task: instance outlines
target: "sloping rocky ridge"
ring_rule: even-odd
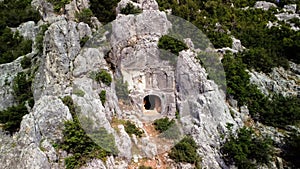
[[[24,116],[21,125],[20,131],[12,137],[1,134],[1,150],[0,168],[65,168],[63,160],[67,155],[65,151],[55,150],[53,144],[62,140],[62,133],[64,121],[72,119],[71,113],[59,98],[70,94],[74,101],[81,109],[81,113],[91,118],[97,126],[104,127],[108,132],[113,134],[119,151],[118,157],[108,157],[105,163],[97,158],[82,168],[127,168],[133,156],[154,158],[157,152],[157,146],[152,142],[147,134],[138,144],[142,151],[134,155],[131,150],[132,146],[137,144],[125,131],[123,126],[119,125],[120,132],[115,131],[110,122],[114,116],[123,119],[129,119],[143,129],[143,123],[138,117],[141,112],[134,107],[131,111],[121,110],[116,94],[114,82],[110,87],[99,83],[90,78],[90,72],[105,68],[112,76],[116,73],[110,69],[111,65],[105,59],[108,47],[87,47],[81,48],[79,40],[86,36],[93,36],[93,31],[88,24],[72,22],[72,17],[66,16],[57,16],[53,13],[49,4],[42,0],[32,2],[42,11],[45,23],[50,25],[45,35],[43,45],[43,53],[39,59],[40,65],[35,77],[33,89],[35,101],[35,105],[28,115]],[[231,116],[223,93],[213,81],[207,79],[206,71],[195,58],[196,54],[190,49],[180,53],[178,59],[174,77],[177,87],[174,91],[177,106],[182,116],[181,120],[185,134],[191,134],[199,147],[198,152],[202,159],[202,168],[227,168],[220,155],[219,149],[222,135],[226,132],[226,123],[237,124]],[[118,38],[123,40],[125,36],[134,37],[138,28],[141,35],[136,42],[144,44],[136,47],[141,47],[143,51],[149,51],[156,54],[160,53],[157,46],[159,37],[168,33],[168,21],[165,13],[158,11],[154,1],[147,5],[147,0],[140,3],[145,8],[143,13],[138,16],[126,15],[119,15],[116,20],[117,26],[112,25],[113,38],[109,42],[113,48],[109,55],[110,59],[114,61],[115,66],[119,65],[118,58],[123,56],[121,51],[132,42],[119,42]],[[12,63],[1,65],[2,75],[15,73],[22,70],[18,59]],[[102,89],[107,91],[107,101],[103,107],[98,95]],[[76,90],[84,91],[84,97],[74,94]],[[5,103],[10,101],[12,97],[2,97]],[[131,53],[137,53],[138,48],[133,48]],[[8,85],[6,91],[12,89]],[[14,69],[10,68],[14,64]],[[10,79],[14,77],[8,75]],[[131,22],[136,24],[127,24]],[[149,6],[150,10],[146,10]]]

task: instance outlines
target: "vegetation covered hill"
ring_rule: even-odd
[[[265,72],[266,73],[270,72],[272,68],[280,66],[289,70],[289,60],[300,64],[300,31],[294,31],[288,23],[278,20],[274,15],[280,13],[285,5],[294,3],[298,5],[299,12],[300,1],[286,0],[275,1],[271,0],[268,1],[274,3],[279,7],[266,10],[252,8],[257,0],[237,0],[233,1],[223,0],[205,0],[201,1],[193,0],[183,0],[179,1],[173,0],[157,0],[160,6],[160,10],[172,9],[172,14],[179,16],[191,22],[206,34],[215,48],[232,47],[232,41],[231,36],[241,40],[242,45],[246,47],[245,51],[235,54],[229,53],[225,54],[222,62],[226,73],[227,87],[227,97],[236,99],[239,106],[247,105],[253,119],[269,126],[279,127],[283,129],[288,125],[299,125],[300,119],[300,99],[296,96],[284,97],[279,94],[273,94],[273,96],[266,96],[259,91],[256,85],[250,84],[250,76],[247,69]],[[273,144],[261,138],[255,140],[251,137],[256,137],[251,129],[242,129],[237,137],[231,135],[229,140],[224,144],[223,151],[228,163],[232,163],[242,168],[255,168],[252,162],[255,161],[267,163],[272,151],[262,151]],[[299,151],[300,143],[295,142],[299,136],[299,133],[290,137],[286,147],[293,147]],[[300,167],[293,152],[290,156],[284,156],[290,165]],[[259,149],[248,147],[259,143],[264,141],[263,147]],[[281,26],[266,27],[269,22],[277,23]],[[260,159],[255,153],[267,155]],[[291,23],[298,23],[300,19],[294,18]]]

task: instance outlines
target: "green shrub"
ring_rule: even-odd
[[[105,70],[102,70],[96,74],[96,78],[95,76],[97,82],[101,82],[107,85],[108,86],[110,86],[112,81],[112,78],[110,74]]]
[[[7,26],[10,27],[16,27],[20,25],[22,23],[29,21],[33,21],[38,22],[41,18],[39,14],[31,5],[31,0],[4,0],[0,2],[0,10],[1,8],[0,15],[0,36],[2,32]]]
[[[272,140],[268,138],[259,137],[255,135],[253,130],[245,127],[239,130],[236,138],[230,129],[230,131],[229,136],[224,144],[221,149],[222,154],[223,152],[223,157],[225,160],[227,164],[233,164],[237,166],[239,168],[256,168],[256,164],[268,164],[270,159],[270,158],[273,154]]]
[[[79,22],[83,22],[86,23],[91,26],[91,17],[93,16],[93,12],[89,9],[87,8],[85,9],[84,9],[80,12],[76,12],[75,16]]]
[[[232,97],[238,101],[238,106],[247,105],[252,118],[261,122],[267,125],[284,128],[287,125],[292,125],[297,124],[300,120],[300,102],[298,96],[290,97],[282,97],[284,96],[274,94],[272,98],[266,96],[259,91],[255,85],[250,84],[250,75],[246,71],[246,66],[241,60],[240,55],[236,55],[226,54],[222,60],[226,74],[227,90],[227,97]]]
[[[79,89],[75,89],[73,92],[74,94],[80,97],[84,97],[85,93],[83,90]]]
[[[34,107],[34,103],[33,94],[31,89],[32,83],[32,78],[33,78],[29,73],[23,72],[21,72],[17,74],[18,75],[14,78],[13,82],[14,98],[17,103],[17,104],[4,110],[0,111],[0,123],[4,124],[3,130],[8,131],[11,135],[19,130],[21,121],[23,116],[29,113],[26,106],[25,107],[26,101],[30,107]]]
[[[207,35],[208,37],[211,41],[215,48],[230,47],[232,46],[232,40],[230,36],[231,35],[225,34],[227,33],[222,33],[216,32],[212,31],[214,32],[209,32]]]
[[[176,162],[185,162],[193,164],[197,165],[196,166],[196,168],[200,168],[200,166],[201,158],[198,156],[197,151],[197,146],[195,142],[192,137],[188,136],[184,138],[172,148],[170,154],[169,152],[169,157],[175,161]]]
[[[0,111],[0,123],[4,123],[3,130],[8,131],[11,135],[19,130],[21,121],[22,121],[22,117],[27,114],[28,114],[28,112],[27,108],[24,103],[16,106],[9,107],[5,110]]]
[[[70,3],[70,0],[46,0],[54,5],[53,6],[55,12],[59,12],[61,8],[64,8],[66,4]]]
[[[139,8],[136,8],[133,4],[129,2],[130,3],[127,3],[125,7],[120,10],[120,13],[123,14],[127,15],[130,14],[137,14],[142,12],[143,11]]]
[[[26,56],[25,55],[21,61],[21,67],[24,69],[32,67],[31,66],[31,58],[30,58]]]
[[[102,105],[104,106],[104,105],[106,101],[106,91],[104,90],[102,90],[99,95]]]
[[[82,128],[79,121],[75,111],[75,106],[71,97],[67,96],[62,99],[64,104],[68,107],[73,117],[73,121],[66,121],[64,126],[63,135],[63,142],[58,146],[69,153],[72,153],[73,155],[65,159],[66,167],[68,169],[79,168],[83,165],[90,160],[94,158],[98,158],[103,160],[107,155],[113,155],[113,152],[105,150],[91,139]],[[108,134],[105,129],[101,129],[97,134],[102,137],[105,141],[109,140],[109,144],[114,144],[114,140],[111,135]],[[117,149],[112,149],[115,150]]]
[[[117,4],[121,1],[119,0],[90,0],[90,8],[95,16],[97,17],[99,21],[104,23],[104,24],[108,23],[112,21],[116,18],[116,13],[115,8],[116,10]]]
[[[161,136],[168,139],[179,139],[181,134],[179,129],[174,119],[171,120],[166,117],[164,118],[155,120],[153,124],[154,124],[156,130],[163,134]]]
[[[125,127],[125,131],[130,135],[134,134],[138,137],[142,137],[142,135],[144,132],[140,129],[135,126],[135,124],[131,123],[133,122],[127,121],[124,127]]]
[[[185,43],[181,42],[181,41],[166,35],[163,36],[159,39],[158,46],[161,50],[162,49],[166,50],[176,55],[178,55],[180,51],[187,49],[188,49]]]
[[[297,96],[293,96],[285,97],[281,95],[276,95],[276,94],[272,97],[272,101],[267,98],[263,99],[259,102],[255,104],[259,104],[259,108],[255,107],[254,103],[250,105],[249,110],[252,115],[256,115],[258,116],[258,120],[265,124],[272,126],[283,128],[287,125],[295,125],[299,123],[300,121],[300,100]]]
[[[173,119],[171,120],[167,117],[164,118],[155,120],[153,124],[154,124],[155,128],[155,129],[161,133],[167,131],[171,126],[175,124],[175,120]]]
[[[183,1],[178,5],[177,1],[159,0],[157,1],[161,10],[168,9],[172,9],[172,14],[183,18],[191,22],[206,34],[215,47],[219,48],[224,47],[230,47],[232,41],[228,34],[228,32],[242,42],[243,46],[252,51],[245,51],[245,57],[243,57],[243,62],[247,64],[247,67],[266,72],[270,71],[271,68],[281,66],[288,69],[287,59],[300,64],[300,51],[298,40],[300,36],[299,31],[294,31],[290,29],[290,26],[282,22],[280,27],[273,26],[271,29],[267,28],[266,25],[269,21],[274,22],[278,21],[274,14],[276,11],[272,9],[266,11],[261,9],[251,9],[245,10],[238,7],[252,6],[255,4],[255,0],[248,1],[246,0],[241,0],[232,2],[215,0],[207,1],[199,1],[193,0],[187,1]],[[289,1],[281,1],[276,4],[287,4]],[[298,23],[298,20],[295,19],[290,22]],[[232,3],[234,4],[235,8],[231,7]],[[247,55],[251,57],[251,59],[247,59]]]
[[[32,90],[31,91],[32,82],[32,78],[29,74],[24,72],[19,72],[15,78],[14,77],[13,83],[14,97],[17,102],[17,103],[21,104],[25,102],[29,99],[33,97]]]
[[[6,27],[0,35],[0,64],[12,62],[13,61],[19,57],[31,52],[32,50],[32,41],[30,40],[26,40],[18,33],[20,32],[12,33],[11,29]]]

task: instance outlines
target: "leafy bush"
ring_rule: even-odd
[[[79,89],[75,89],[73,92],[74,94],[80,97],[84,97],[85,93],[83,90]]]
[[[214,46],[215,48],[230,47],[232,46],[232,40],[230,36],[231,35],[229,35],[225,33],[215,32],[211,32],[207,34],[208,37]]]
[[[248,108],[253,116],[255,112],[258,116],[258,120],[265,124],[277,127],[283,128],[287,125],[295,125],[299,123],[300,121],[300,99],[296,96],[285,97],[281,95],[274,95],[271,100],[267,99],[263,99],[259,104],[260,109],[256,108],[255,105],[252,105]]]
[[[163,36],[159,39],[158,46],[161,50],[162,49],[166,50],[176,55],[178,55],[180,51],[187,49],[188,49],[185,43],[182,42],[169,36],[165,35]]]
[[[155,128],[155,129],[161,133],[167,131],[171,126],[175,124],[175,120],[173,119],[171,120],[167,117],[164,118],[155,120],[153,124],[154,124]]]
[[[73,121],[66,121],[64,127],[63,133],[64,137],[63,138],[63,142],[58,146],[69,153],[72,153],[73,155],[65,159],[66,167],[68,169],[79,168],[91,159],[96,158],[103,159],[107,156],[113,154],[113,152],[104,150],[103,148],[95,143],[91,139],[82,128],[79,121],[75,111],[75,106],[71,97],[67,96],[62,99],[62,100],[66,106],[67,105],[73,117]],[[111,135],[108,134],[105,129],[102,129],[96,134],[100,134],[107,142],[107,138],[110,142],[114,141],[114,139],[112,140]]]
[[[21,72],[17,74],[17,75],[14,79],[13,83],[14,97],[17,102],[17,103],[21,104],[25,102],[29,99],[33,97],[32,90],[31,91],[32,80],[33,76],[32,78],[28,73],[22,72]]]
[[[171,120],[166,117],[164,118],[155,120],[153,124],[154,124],[156,130],[163,134],[161,136],[168,139],[179,139],[181,134],[179,129],[174,119]]]
[[[96,81],[101,82],[107,85],[108,86],[110,86],[112,81],[112,78],[110,74],[105,70],[101,70],[101,71],[97,73],[95,79],[96,77]]]
[[[26,56],[25,55],[21,61],[21,67],[24,69],[32,67],[31,66],[31,58],[30,58]]]
[[[240,55],[236,55],[226,54],[222,60],[226,74],[227,90],[227,97],[232,97],[238,101],[239,106],[247,105],[250,113],[253,118],[265,124],[277,127],[283,127],[289,124],[293,125],[300,121],[300,101],[296,96],[292,97],[285,97],[275,94],[272,98],[265,96],[259,91],[255,85],[250,84],[250,75],[246,71],[246,65],[242,63]]]
[[[259,137],[255,135],[253,130],[245,127],[240,129],[239,130],[236,138],[230,129],[229,137],[226,140],[225,144],[222,146],[221,151],[225,160],[227,164],[233,164],[237,166],[239,168],[256,168],[256,163],[261,164],[268,164],[271,157],[273,153],[272,140],[268,138],[265,138]]]
[[[54,5],[53,6],[55,12],[59,12],[61,8],[63,8],[66,4],[70,3],[70,0],[46,0]]]
[[[88,9],[84,9],[80,12],[76,12],[75,16],[79,22],[83,22],[89,24],[91,27],[91,18],[93,15],[93,13],[90,9],[86,8]]]
[[[0,111],[0,123],[4,123],[3,130],[8,131],[11,135],[19,130],[21,121],[22,121],[22,117],[27,114],[28,114],[28,112],[27,108],[24,103],[22,104],[18,104],[20,105],[10,107],[5,110]]]
[[[112,21],[116,18],[116,13],[115,8],[116,10],[117,4],[121,1],[119,0],[90,0],[90,8],[95,16],[97,17],[99,21],[104,23],[104,24],[108,23]]]
[[[157,0],[161,10],[168,9],[172,9],[172,14],[183,18],[191,22],[206,34],[215,47],[219,48],[229,46],[230,48],[232,42],[230,38],[227,34],[229,32],[235,37],[241,40],[242,44],[251,51],[245,51],[242,55],[242,61],[247,64],[247,68],[253,68],[260,71],[269,72],[271,68],[281,66],[288,69],[287,59],[300,64],[300,45],[297,40],[300,36],[299,31],[293,31],[287,24],[280,22],[281,26],[279,27],[274,26],[270,29],[265,26],[269,21],[273,22],[278,21],[274,15],[275,11],[272,9],[266,11],[261,9],[251,9],[245,10],[237,7],[253,6],[256,1],[254,0],[248,1],[244,0],[240,0],[232,2],[215,0],[207,1],[199,1],[193,0],[187,1],[183,1],[178,5],[177,1],[161,0]],[[289,1],[281,1],[277,5],[287,4]],[[230,7],[233,2],[235,8]],[[292,20],[292,22],[299,23],[295,20]]]
[[[0,123],[4,124],[3,130],[8,131],[11,135],[19,130],[21,121],[22,121],[22,117],[28,113],[27,107],[25,106],[27,101],[30,107],[33,107],[34,103],[33,94],[31,88],[32,82],[32,78],[29,73],[21,72],[16,75],[13,81],[14,99],[16,100],[17,104],[17,105],[10,107],[9,106],[6,110],[0,111]]]
[[[104,90],[102,90],[99,95],[102,105],[104,106],[104,105],[106,101],[106,91]]]
[[[200,165],[201,159],[198,155],[196,149],[197,151],[197,146],[195,142],[192,137],[188,136],[184,138],[172,148],[170,154],[169,152],[169,157],[175,161],[176,162],[185,162],[193,164],[197,165],[196,166],[196,168],[200,168]]]
[[[40,18],[39,12],[32,8],[31,4],[31,0],[4,0],[0,2],[0,10],[1,8],[0,15],[0,36],[2,32],[7,26],[10,27],[16,27],[20,25],[22,23],[29,21],[33,21],[38,22]]]
[[[31,52],[32,50],[32,41],[30,40],[25,40],[17,31],[14,35],[10,29],[11,28],[5,28],[1,34],[0,32],[0,64],[12,62],[12,61],[21,56]]]
[[[134,134],[138,137],[142,137],[142,135],[144,132],[140,129],[135,126],[135,124],[131,123],[133,122],[127,121],[124,127],[125,127],[125,131],[130,135]]]
[[[142,12],[142,10],[138,8],[136,8],[133,4],[129,2],[130,3],[127,3],[125,7],[120,10],[121,14],[126,14],[124,15],[133,14],[137,14]]]

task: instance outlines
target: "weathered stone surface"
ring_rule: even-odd
[[[207,75],[205,69],[200,64],[196,62],[194,53],[190,51],[180,53],[177,64],[176,76],[177,92],[177,104],[181,115],[181,119],[186,133],[190,133],[193,137],[200,148],[199,151],[202,158],[202,166],[208,168],[226,168],[218,150],[220,146],[220,135],[226,131],[226,123],[231,123],[235,125],[237,124],[232,118],[225,102],[224,95],[213,81],[207,80]],[[192,74],[188,72],[193,72]]]
[[[72,118],[67,106],[64,105],[62,101],[58,97],[52,96],[45,96],[38,100],[33,109],[32,115],[35,121],[35,125],[37,129],[42,136],[42,137],[48,139],[46,140],[57,141],[62,140],[63,134],[62,135],[62,130],[64,125],[64,121],[71,120]]]
[[[258,85],[259,89],[265,94],[267,95],[271,92],[276,92],[274,93],[285,95],[283,96],[299,95],[299,91],[300,87],[299,81],[300,75],[298,70],[299,70],[297,65],[293,63],[291,63],[292,71],[286,70],[282,68],[274,68],[271,73],[267,74],[265,74],[261,72],[257,72],[253,71],[249,73],[251,76],[250,81],[255,84]]]
[[[37,27],[33,21],[27,21],[29,22],[22,23],[17,29],[22,36],[27,39],[31,39],[34,43],[36,35],[38,32],[38,25]]]
[[[21,67],[20,63],[23,57],[20,57],[13,62],[5,64],[1,64],[0,67],[0,106],[0,110],[2,110],[15,104],[14,103],[13,86],[13,80],[17,73],[22,71],[22,67]]]
[[[260,8],[264,10],[268,10],[272,7],[276,7],[274,8],[278,7],[273,3],[264,1],[257,1],[254,6],[254,8]]]
[[[286,12],[296,13],[297,8],[297,4],[287,4],[289,5],[284,5],[283,10]]]

